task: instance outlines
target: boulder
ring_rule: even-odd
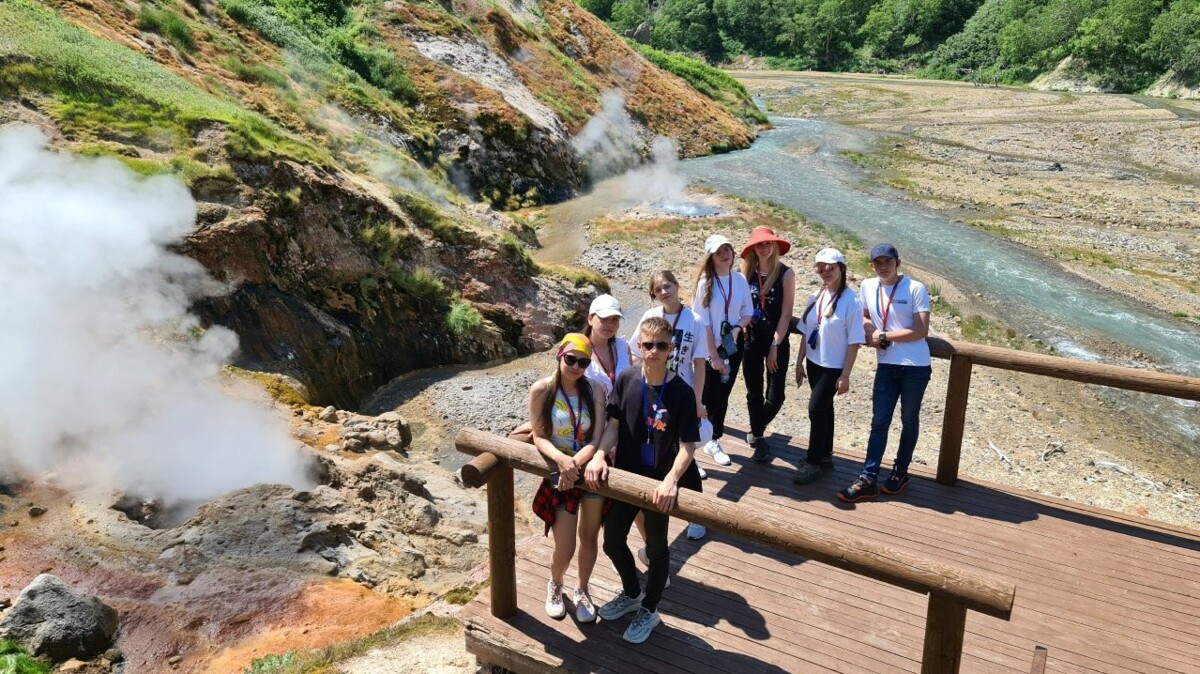
[[[40,574],[23,590],[15,603],[0,623],[0,637],[18,642],[36,656],[44,656],[55,662],[63,662],[73,658],[88,660],[110,648],[118,626],[118,613],[94,596],[77,592],[52,574]]]

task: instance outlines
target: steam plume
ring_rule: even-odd
[[[33,128],[0,129],[0,289],[4,319],[0,323],[0,476],[34,476],[50,469],[73,484],[124,488],[145,497],[173,502],[206,500],[227,491],[261,482],[304,484],[303,460],[292,447],[284,423],[253,403],[228,396],[220,389],[219,372],[238,346],[234,333],[218,326],[203,332],[188,308],[192,300],[222,290],[198,263],[168,249],[192,230],[196,208],[186,188],[168,177],[140,179],[114,159],[81,159],[47,151],[45,137]]]

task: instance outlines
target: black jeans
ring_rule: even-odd
[[[809,443],[806,462],[815,465],[832,457],[834,435],[835,417],[834,399],[837,379],[842,375],[844,369],[833,369],[820,366],[805,358],[807,376],[811,390],[808,411],[810,422]]]
[[[656,609],[667,581],[670,565],[670,555],[667,541],[669,515],[653,509],[646,509],[618,500],[612,500],[612,505],[604,520],[604,540],[603,549],[620,576],[625,594],[635,599],[642,591],[633,555],[628,546],[627,539],[631,527],[638,512],[643,512],[646,532],[645,540],[649,564],[645,594],[641,605],[652,612]]]
[[[784,403],[787,383],[787,373],[790,357],[790,340],[786,339],[777,347],[777,370],[773,373],[767,372],[765,362],[770,349],[770,338],[759,338],[747,343],[743,363],[743,375],[747,393],[747,401],[751,434],[757,437],[762,437],[768,424],[775,418]],[[764,377],[766,388],[764,396]]]
[[[722,383],[720,379],[722,375],[706,363],[706,375],[701,401],[707,411],[709,419],[713,427],[713,439],[718,439],[724,435],[724,423],[728,408],[729,398],[736,379],[738,370],[743,358],[744,350],[740,348],[737,352],[729,358],[729,382]]]

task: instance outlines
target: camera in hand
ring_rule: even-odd
[[[888,348],[893,342],[887,337],[886,333],[881,335],[878,341],[878,347],[880,350],[884,350]]]

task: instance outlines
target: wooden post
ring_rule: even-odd
[[[1034,656],[1031,667],[1030,674],[1044,674],[1046,666],[1048,652],[1046,648],[1040,645],[1035,647]]]
[[[492,475],[487,484],[489,551],[491,585],[490,590],[492,615],[502,619],[514,616],[517,611],[516,564],[514,494],[514,482],[513,469],[506,464],[491,470]]]
[[[937,473],[937,481],[941,484],[951,486],[957,481],[972,371],[972,362],[970,358],[956,354],[951,357],[951,364],[945,404],[945,408]]]
[[[930,593],[928,604],[924,646],[922,661],[922,674],[958,674],[961,662],[967,609],[964,603],[955,598],[938,593]]]

